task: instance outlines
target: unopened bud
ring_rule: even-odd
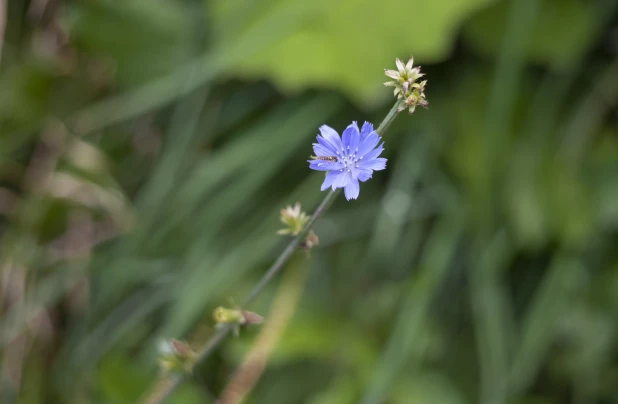
[[[260,324],[264,321],[263,317],[253,312],[237,309],[233,309],[227,308],[220,306],[215,309],[213,313],[213,317],[218,324],[234,324],[243,326],[253,324]]]
[[[159,347],[160,355],[159,362],[160,366],[165,372],[178,373],[190,373],[193,366],[196,354],[186,342],[173,339],[162,341]]]
[[[258,324],[262,324],[264,320],[264,318],[256,313],[248,311],[242,311],[242,312],[244,320],[244,324],[242,325]]]
[[[319,239],[316,233],[312,230],[310,230],[308,234],[305,238],[301,244],[301,247],[304,248],[304,249],[307,254],[307,258],[308,256],[309,258],[311,249],[319,244]]]
[[[286,234],[297,235],[303,230],[304,226],[309,219],[309,217],[306,213],[301,210],[301,205],[297,202],[294,207],[290,205],[280,211],[281,214],[280,221],[286,225],[286,228],[280,230],[276,233],[284,235]]]
[[[213,313],[213,317],[216,322],[220,324],[242,324],[243,316],[241,310],[235,309],[231,309],[220,306],[215,309]]]
[[[395,59],[398,70],[385,70],[385,74],[393,80],[383,84],[389,87],[394,87],[394,94],[395,98],[405,100],[398,108],[399,113],[407,108],[410,114],[413,113],[417,105],[427,108],[428,103],[425,97],[424,88],[427,82],[426,80],[419,83],[415,82],[424,75],[421,71],[419,66],[413,68],[413,58],[411,57],[405,66],[399,59]]]

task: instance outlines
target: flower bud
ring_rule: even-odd
[[[213,317],[216,323],[221,324],[242,324],[243,320],[243,316],[241,310],[235,309],[231,309],[220,306],[215,309],[213,313]]]
[[[160,355],[159,362],[160,367],[166,372],[175,373],[191,373],[195,359],[195,353],[187,343],[185,342],[174,339],[161,341],[159,348]]]
[[[311,249],[319,244],[319,239],[316,233],[312,230],[310,230],[309,233],[304,240],[301,245],[306,251],[308,253]]]
[[[237,309],[233,309],[227,308],[220,306],[215,309],[213,313],[214,320],[219,324],[234,324],[243,326],[253,324],[260,324],[264,321],[263,317],[253,312]]]
[[[311,249],[319,244],[319,239],[316,233],[312,230],[310,230],[304,240],[300,243],[300,247],[304,249],[308,259],[310,256]]]
[[[394,87],[394,96],[398,99],[402,99],[405,101],[398,108],[399,113],[407,108],[410,114],[413,113],[417,105],[427,108],[428,103],[425,97],[424,89],[427,82],[426,80],[419,83],[415,82],[424,75],[420,70],[420,66],[413,67],[413,59],[412,56],[405,65],[397,58],[396,63],[398,70],[385,70],[385,74],[393,80],[383,84],[389,87]]]
[[[280,211],[281,215],[280,219],[286,226],[286,228],[280,230],[276,233],[283,235],[288,234],[295,235],[299,234],[302,230],[304,226],[309,219],[309,217],[305,212],[301,211],[301,205],[297,202],[294,207],[289,205],[284,209]]]

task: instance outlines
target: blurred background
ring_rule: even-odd
[[[213,308],[242,301],[288,241],[277,234],[280,208],[298,201],[310,213],[326,194],[318,191],[324,174],[310,171],[306,162],[320,125],[327,124],[341,132],[353,119],[378,125],[394,102],[382,70],[412,55],[426,74],[429,109],[399,116],[385,137],[388,167],[362,185],[359,200],[347,202],[341,195],[315,228],[321,243],[308,254],[300,250],[250,309],[266,317],[266,324],[244,329],[199,366],[170,399],[171,403],[211,403],[236,391],[247,393],[246,403],[541,404],[618,404],[618,0],[260,0],[0,0],[0,403],[136,403],[157,378],[160,339],[181,338],[196,348],[214,332]],[[258,352],[258,366],[243,365],[245,358]]]

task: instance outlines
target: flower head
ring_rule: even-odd
[[[385,69],[385,74],[394,80],[383,83],[385,86],[394,87],[394,96],[398,99],[404,99],[404,104],[400,105],[399,112],[408,108],[411,115],[418,104],[426,108],[428,103],[425,97],[424,90],[427,81],[425,80],[419,83],[415,82],[424,75],[420,70],[420,66],[413,67],[413,56],[405,65],[397,57],[396,62],[398,71]]]
[[[328,172],[320,190],[343,188],[347,200],[356,199],[360,190],[359,181],[364,182],[371,178],[373,171],[382,170],[386,167],[386,159],[378,157],[383,150],[383,143],[379,145],[381,138],[373,128],[372,124],[365,122],[360,131],[355,121],[345,129],[341,138],[335,130],[326,125],[320,126],[320,133],[317,137],[318,143],[313,144],[315,156],[312,160],[308,160],[311,169]]]
[[[302,230],[305,224],[309,220],[309,216],[305,212],[301,211],[301,205],[297,202],[294,207],[288,205],[285,209],[281,209],[280,213],[281,215],[280,220],[286,225],[286,229],[282,229],[277,232],[279,234],[290,234],[295,235],[299,234]]]

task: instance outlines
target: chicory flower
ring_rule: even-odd
[[[343,188],[346,199],[357,199],[360,191],[359,181],[364,182],[371,178],[374,171],[385,169],[387,159],[379,157],[383,150],[383,141],[380,145],[381,138],[373,128],[372,124],[365,122],[360,131],[355,121],[344,130],[342,137],[332,128],[326,125],[320,126],[320,133],[317,137],[317,143],[313,144],[315,156],[311,156],[313,160],[308,160],[311,169],[319,171],[328,171],[320,190]]]

